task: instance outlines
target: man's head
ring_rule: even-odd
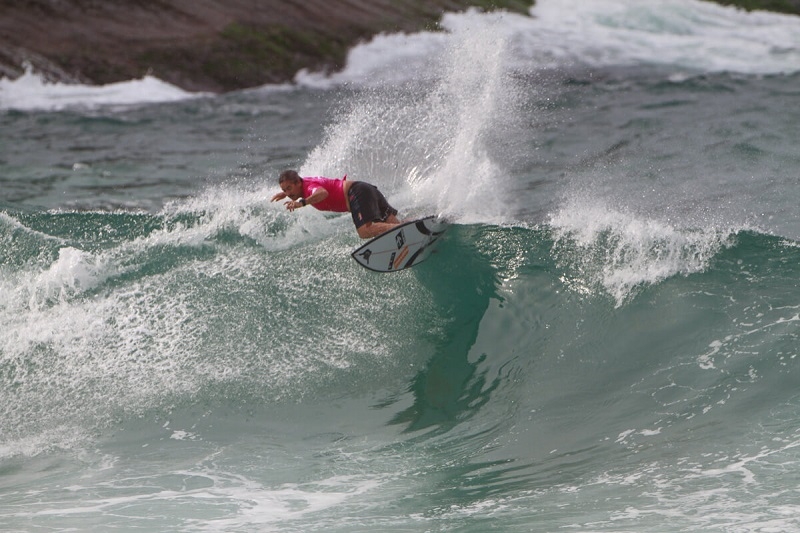
[[[279,180],[279,184],[284,193],[292,200],[296,200],[303,196],[303,187],[301,178],[297,172],[293,170],[285,170],[280,175]]]

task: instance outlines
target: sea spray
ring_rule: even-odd
[[[402,92],[395,87],[379,86],[363,89],[344,105],[333,123],[326,129],[326,140],[310,154],[301,169],[304,174],[347,174],[351,178],[371,181],[408,201],[410,193],[413,210],[419,212],[433,211],[464,222],[501,219],[509,213],[502,192],[508,185],[504,177],[507,171],[501,140],[511,137],[517,124],[515,110],[519,96],[519,87],[507,67],[507,41],[500,24],[502,17],[492,20],[471,12],[448,26],[448,39],[435,58],[439,77],[433,81],[423,78],[404,85]]]
[[[507,170],[490,154],[487,141],[495,129],[507,128],[513,116],[510,109],[515,86],[506,67],[507,41],[494,24],[466,25],[453,30],[453,43],[445,55],[444,74],[430,98],[439,105],[433,106],[436,115],[431,122],[441,129],[437,134],[448,140],[429,176],[419,176],[411,182],[418,197],[434,197],[437,211],[466,221],[476,221],[502,216],[504,201],[502,190],[509,185],[503,177]]]
[[[686,275],[704,271],[720,249],[734,242],[734,231],[717,228],[678,229],[663,222],[632,215],[607,207],[600,202],[574,199],[563,206],[551,216],[549,223],[553,233],[553,252],[565,272],[565,281],[575,290],[582,292],[595,292],[599,289],[613,298],[617,306],[622,305],[644,287],[658,283],[674,275]]]

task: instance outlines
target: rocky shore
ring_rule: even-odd
[[[416,31],[434,28],[444,12],[463,10],[470,6],[527,13],[535,0],[221,0],[0,0],[0,76],[15,78],[21,74],[26,63],[50,80],[102,84],[138,78],[148,73],[185,89],[218,92],[289,81],[299,69],[334,70],[342,67],[348,50],[354,45],[382,32]],[[768,9],[800,14],[800,0],[717,0],[723,4],[734,4],[746,9]]]
[[[417,31],[434,28],[445,11],[460,11],[472,5],[487,9],[491,7],[527,13],[533,0],[504,0],[489,2],[470,0],[0,0],[0,76],[15,77],[21,74],[24,61],[50,79],[99,84],[138,78],[148,73],[186,89],[218,92],[289,81],[299,69],[330,70],[342,67],[348,50],[355,44],[381,32]]]

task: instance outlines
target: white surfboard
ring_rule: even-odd
[[[423,218],[403,223],[374,238],[354,251],[351,255],[358,263],[368,269],[378,272],[389,272],[398,271],[419,263],[426,259],[433,250],[434,245],[447,229],[448,224],[434,216],[429,216]]]

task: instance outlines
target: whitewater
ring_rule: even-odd
[[[539,0],[528,15],[471,12],[443,16],[442,31],[380,35],[350,51],[345,69],[332,74],[299,71],[292,83],[217,95],[187,92],[152,77],[99,87],[46,82],[32,69],[16,80],[0,79],[0,525],[3,531],[603,531],[800,532],[800,368],[800,216],[800,107],[800,18],[763,12],[748,13],[697,0]],[[349,217],[270,203],[279,171],[295,167],[303,174],[363,179],[379,186],[403,217],[437,213],[453,222],[436,255],[408,271],[384,275],[363,270],[348,256],[360,243]]]

